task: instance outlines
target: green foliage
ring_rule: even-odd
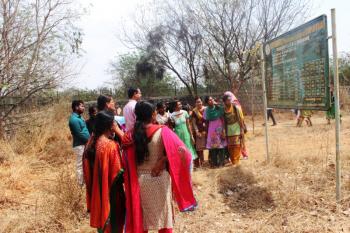
[[[350,86],[350,53],[341,53],[341,54],[338,58],[338,64],[339,80],[339,84],[343,86]],[[333,85],[334,81],[333,61],[333,58],[331,58],[329,62],[330,76],[331,79],[330,80],[331,85]]]
[[[339,62],[339,75],[340,85],[346,86],[350,86],[350,53],[347,53],[342,55],[338,62]]]
[[[174,92],[174,88],[172,83],[174,83],[173,78],[168,74],[163,71],[158,62],[148,55],[136,53],[130,53],[119,56],[117,61],[111,64],[111,73],[113,77],[115,89],[117,89],[117,97],[121,98],[126,97],[126,92],[129,87],[137,87],[142,90],[143,96],[147,97],[162,96],[166,96],[170,95]]]

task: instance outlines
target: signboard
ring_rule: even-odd
[[[265,46],[266,76],[267,100],[268,107],[277,108],[290,108],[320,110],[327,110],[330,104],[329,87],[329,63],[328,44],[327,17],[323,15],[282,35],[268,42]]]

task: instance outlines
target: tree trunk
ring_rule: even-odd
[[[237,95],[240,88],[240,86],[239,81],[235,80],[232,80],[231,85],[231,91],[236,95]]]

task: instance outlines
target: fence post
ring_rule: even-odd
[[[340,150],[340,114],[339,93],[339,85],[338,64],[337,48],[336,27],[336,19],[335,8],[331,9],[332,33],[333,60],[334,80],[335,113],[336,129],[336,199],[338,203],[340,202],[341,198],[341,171]]]
[[[265,57],[264,44],[262,44],[261,47],[261,74],[262,78],[263,94],[263,101],[264,107],[263,109],[264,113],[265,129],[265,133],[266,159],[268,163],[270,162],[269,149],[269,139],[268,134],[267,115],[267,94],[266,90],[265,73]]]

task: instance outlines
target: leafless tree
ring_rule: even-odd
[[[198,95],[198,86],[203,82],[202,59],[203,39],[200,32],[200,28],[192,14],[190,6],[184,1],[173,1],[169,0],[158,6],[155,10],[159,16],[159,20],[150,20],[145,16],[135,18],[135,25],[137,25],[137,30],[129,38],[127,42],[134,45],[137,48],[143,50],[147,53],[152,53],[157,55],[160,61],[171,73],[177,77],[186,88],[189,94],[193,96]]]
[[[183,1],[167,0],[152,3],[156,5],[155,10],[140,10],[142,16],[135,17],[136,30],[127,42],[140,49],[151,48],[162,58],[166,66],[187,88],[189,93],[193,95],[198,94],[198,85],[202,83],[219,83],[237,92],[245,81],[252,77],[252,69],[258,65],[258,45],[265,42],[286,31],[304,18],[309,9],[307,1],[305,0],[196,0]],[[152,12],[147,14],[144,12]]]
[[[73,74],[71,67],[72,58],[79,48],[81,43],[81,34],[77,27],[74,26],[74,22],[80,15],[71,8],[72,1],[64,0],[0,0],[0,102],[4,103],[8,99],[12,97],[16,97],[16,101],[10,107],[5,109],[0,119],[4,120],[16,108],[24,103],[33,96],[56,87]]]
[[[236,0],[200,0],[196,12],[198,22],[200,22],[205,40],[206,50],[206,64],[209,68],[218,72],[217,81],[223,81],[230,85],[233,91],[237,92],[242,84],[251,77],[251,71],[257,65],[258,43],[263,43],[286,31],[299,20],[303,19],[309,8],[306,2],[302,0],[248,0],[244,1]]]

